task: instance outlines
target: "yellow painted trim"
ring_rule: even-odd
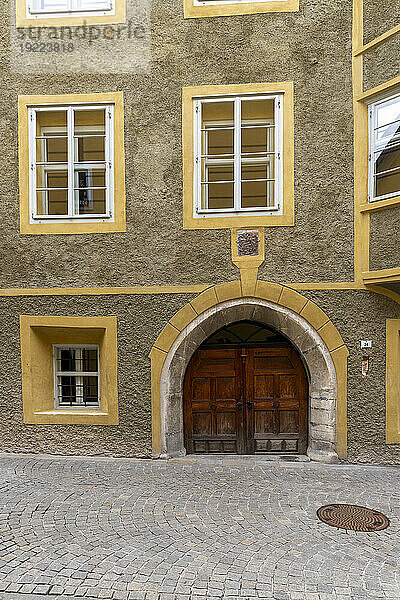
[[[23,420],[25,424],[73,424],[96,425],[118,425],[118,388],[117,365],[117,317],[64,317],[20,315],[20,322],[23,411]],[[54,410],[53,366],[52,345],[58,343],[94,343],[99,345],[100,359],[100,411],[84,409],[79,411],[64,409]]]
[[[126,232],[125,205],[125,165],[124,142],[124,115],[123,92],[111,92],[109,93],[47,95],[40,95],[18,96],[18,105],[19,170],[20,214],[20,234],[73,234]],[[114,190],[115,218],[114,222],[60,223],[49,223],[43,224],[29,222],[29,154],[28,119],[28,105],[54,104],[89,103],[113,102],[115,107],[114,112]]]
[[[362,273],[365,284],[372,283],[400,282],[400,266],[395,268],[380,270],[366,272]]]
[[[183,177],[183,229],[220,229],[247,228],[267,226],[294,226],[294,91],[293,82],[271,82],[267,83],[241,84],[237,85],[210,85],[191,87],[184,87],[182,93]],[[207,218],[193,218],[193,98],[202,96],[253,93],[283,92],[283,162],[283,215],[255,216],[223,216]]]
[[[233,263],[239,268],[243,293],[245,295],[254,295],[257,279],[259,266],[264,262],[265,256],[265,241],[264,228],[260,227],[250,229],[258,232],[259,238],[259,250],[257,255],[253,256],[239,256],[237,244],[237,232],[244,229],[240,227],[231,229],[231,250]]]
[[[216,5],[209,4],[204,6],[195,6],[192,0],[184,0],[184,18],[189,18],[212,17],[251,14],[261,13],[282,12],[297,12],[299,9],[299,0],[288,0],[256,2],[239,3],[235,4],[227,2]]]
[[[400,444],[400,319],[387,319],[386,322],[386,444]]]
[[[380,201],[377,201],[369,203],[361,204],[359,208],[360,212],[374,212],[400,205],[400,195],[392,198]]]
[[[385,42],[398,33],[400,33],[400,25],[397,25],[379,36],[368,43],[363,45],[361,48],[355,50],[353,55],[356,56],[367,52],[375,48]]]
[[[290,288],[274,283],[257,281],[255,294],[251,297],[269,300],[279,305],[289,307],[300,315],[319,333],[330,353],[335,367],[337,382],[337,451],[340,458],[345,459],[347,455],[347,358],[349,353],[339,333],[327,315],[313,302]],[[202,293],[181,309],[171,319],[157,339],[150,353],[151,363],[152,417],[153,452],[154,457],[160,456],[161,450],[161,392],[160,388],[162,369],[168,353],[179,334],[202,312],[225,301],[241,297],[249,297],[243,290],[240,280],[215,286]]]
[[[358,101],[364,101],[389,91],[396,87],[400,86],[400,75],[390,80],[366,91],[360,93],[357,98]]]
[[[353,282],[302,282],[300,283],[284,283],[284,285],[293,289],[306,291],[307,290],[335,290],[346,289],[353,290],[358,289],[362,289],[365,287],[361,284],[357,284]]]
[[[160,294],[184,294],[193,293],[198,294],[212,286],[212,284],[195,284],[193,285],[148,286],[114,287],[61,288],[16,288],[0,289],[0,297],[37,296],[53,296],[110,295],[127,295]]]
[[[53,17],[30,19],[26,17],[26,0],[16,0],[16,28],[41,27],[58,27],[71,26],[75,27],[79,26],[104,24],[102,25],[121,23],[125,23],[126,19],[126,0],[115,0],[115,15],[95,15],[83,17],[79,16],[71,16],[59,18]]]

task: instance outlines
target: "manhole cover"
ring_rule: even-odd
[[[328,525],[343,529],[357,531],[370,532],[384,530],[389,526],[390,522],[388,518],[380,512],[359,506],[346,504],[331,504],[322,507],[317,510],[317,515],[320,520]]]

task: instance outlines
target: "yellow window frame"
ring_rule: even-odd
[[[299,0],[280,0],[274,1],[268,0],[256,2],[236,2],[222,1],[214,4],[210,3],[206,3],[203,5],[196,5],[193,0],[184,0],[184,17],[189,18],[227,16],[262,13],[279,12],[295,12],[299,11]]]
[[[125,165],[124,142],[124,115],[123,92],[108,93],[18,96],[18,107],[19,169],[20,219],[20,234],[76,234],[126,232],[125,201]],[[29,142],[28,107],[34,105],[61,105],[99,103],[107,103],[114,102],[114,221],[81,222],[77,223],[31,223],[29,216]]]
[[[33,27],[51,27],[76,26],[125,23],[126,19],[126,0],[114,0],[115,4],[115,11],[113,15],[91,15],[81,16],[83,15],[58,17],[57,16],[51,17],[46,16],[41,18],[27,18],[26,14],[27,8],[27,0],[16,0],[16,27],[20,28]]]
[[[249,84],[184,87],[182,97],[183,157],[183,229],[227,229],[244,227],[271,226],[294,226],[294,84],[290,82],[257,83]],[[232,215],[211,217],[206,219],[194,217],[193,212],[194,184],[194,116],[193,105],[194,99],[202,96],[268,93],[277,93],[282,92],[283,110],[283,213],[279,215]]]
[[[117,346],[117,317],[70,317],[38,316],[20,315],[20,322],[23,411],[23,419],[25,424],[75,424],[98,425],[118,425]],[[56,409],[54,399],[54,375],[53,344],[78,344],[82,345],[93,344],[99,345],[100,392],[100,409],[63,407]]]
[[[400,319],[388,319],[386,322],[386,444],[400,444]]]

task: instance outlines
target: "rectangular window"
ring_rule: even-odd
[[[99,347],[96,345],[84,346],[70,345],[66,346],[53,345],[55,408],[72,407],[79,408],[86,407],[99,408],[100,404],[99,391],[100,387],[99,382]]]
[[[43,223],[52,221],[71,222],[83,222],[87,220],[102,220],[113,219],[114,209],[113,180],[114,180],[113,135],[114,105],[105,105],[88,104],[72,106],[37,106],[28,108],[29,136],[29,158],[30,168],[29,181],[30,213],[31,222]]]
[[[369,185],[368,200],[372,202],[400,196],[400,94],[381,100],[369,105]]]
[[[27,0],[27,18],[33,19],[38,18],[72,16],[82,16],[95,14],[98,15],[113,15],[115,12],[112,0]]]
[[[282,94],[245,96],[204,98],[194,100],[194,217],[214,217],[218,215],[233,215],[282,214],[282,163],[283,132],[282,113],[283,106]]]

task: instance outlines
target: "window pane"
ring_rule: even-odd
[[[241,134],[241,150],[242,154],[247,153],[259,153],[274,152],[274,128],[268,127],[242,127]]]
[[[274,182],[256,181],[249,182],[242,182],[241,187],[242,196],[241,203],[242,208],[252,208],[261,207],[266,208],[274,205]]]
[[[87,136],[75,137],[75,162],[83,162],[94,161],[105,162],[105,136],[98,135],[96,136]]]
[[[84,348],[82,351],[82,371],[86,372],[91,371],[97,371],[98,369],[97,358],[98,354],[97,349],[92,349]]]
[[[214,155],[227,154],[233,154],[233,134],[234,106],[233,102],[202,103],[202,129],[208,129],[202,133],[202,154]],[[227,129],[228,126],[232,129]]]
[[[48,139],[46,134],[46,139],[36,139],[36,158],[37,162],[68,162],[68,138],[60,136],[54,137],[48,137]]]
[[[80,379],[82,379],[82,388],[83,386],[82,392],[83,400],[84,404],[98,404],[98,380],[97,376],[84,376]]]
[[[273,159],[267,163],[256,163],[250,164],[246,163],[242,163],[242,169],[241,167],[242,176],[242,180],[259,179],[274,179]]]
[[[67,10],[68,6],[68,0],[31,0],[31,5],[33,10],[48,11],[46,12]]]
[[[58,400],[60,405],[66,405],[70,406],[76,404],[76,378],[72,376],[58,376],[57,379],[57,392]]]
[[[68,188],[68,172],[67,167],[63,168],[56,168],[44,165],[36,166],[36,185],[38,189],[43,188]]]
[[[75,371],[77,370],[76,365],[76,353],[75,349],[67,349],[57,348],[57,370],[62,372]]]
[[[234,182],[234,168],[233,163],[227,164],[214,164],[217,162],[209,159],[202,159],[202,181],[205,182],[227,181]]]
[[[74,110],[74,135],[97,133],[105,134],[105,109],[100,109],[96,110]]]
[[[82,188],[105,187],[106,183],[106,173],[105,169],[101,168],[99,169],[89,168],[87,169],[80,169],[75,171],[75,188]]]
[[[266,122],[269,124],[274,124],[274,99],[265,99],[263,100],[243,100],[241,103],[241,111],[242,125],[248,121],[259,121]]]
[[[80,10],[106,10],[110,8],[110,0],[73,0],[73,8]]]
[[[67,134],[67,114],[66,110],[38,110],[36,113],[36,133],[37,137],[49,135],[66,136]]]
[[[75,208],[76,214],[82,215],[89,214],[100,214],[102,215],[106,213],[106,189],[91,189],[89,190],[75,190]]]
[[[377,176],[375,182],[375,195],[376,197],[394,193],[396,192],[400,192],[400,171],[398,172],[392,173],[385,175]]]
[[[389,100],[388,101],[376,107],[376,124],[379,128],[383,126],[394,122],[400,120],[400,97]]]
[[[233,191],[234,187],[233,183],[212,183],[210,184],[202,184],[202,208],[216,209],[233,208],[234,204],[233,197]]]

